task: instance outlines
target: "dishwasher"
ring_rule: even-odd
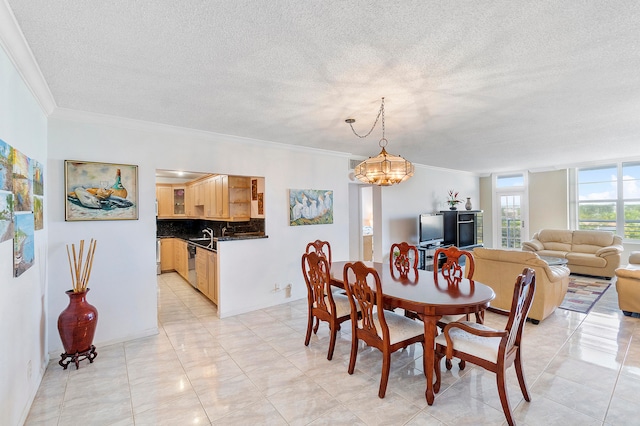
[[[197,285],[196,262],[196,245],[192,243],[187,243],[188,259],[188,281],[193,287],[197,289]]]

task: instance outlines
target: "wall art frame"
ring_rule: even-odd
[[[138,166],[136,165],[69,160],[65,160],[64,164],[65,180],[65,221],[121,220],[138,220]]]
[[[290,217],[289,226],[296,226],[305,225],[328,224],[333,224],[333,190],[299,189],[289,189],[289,205]]]

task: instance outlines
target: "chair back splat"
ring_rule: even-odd
[[[508,425],[515,425],[507,393],[506,378],[506,369],[514,364],[521,391],[525,400],[530,402],[531,398],[528,391],[522,365],[522,334],[535,292],[535,271],[530,268],[524,268],[523,272],[516,278],[511,308],[508,321],[504,330],[498,330],[479,324],[466,321],[449,323],[444,329],[443,333],[435,338],[435,363],[436,382],[433,389],[438,392],[441,384],[440,361],[445,355],[449,360],[453,357],[470,362],[495,373],[501,403]]]
[[[392,272],[397,271],[401,277],[407,277],[410,271],[414,271],[417,270],[418,264],[418,251],[416,247],[405,242],[395,243],[391,245],[390,254],[390,265],[392,265]]]
[[[449,284],[455,284],[465,277],[464,272],[460,263],[460,258],[465,257],[466,259],[466,278],[472,279],[475,266],[473,257],[470,251],[461,250],[454,246],[452,246],[445,248],[437,248],[434,254],[434,265],[433,269],[434,275],[434,279],[437,281],[440,272]],[[440,269],[439,265],[439,256],[442,254],[446,259],[446,260]]]
[[[328,241],[315,240],[315,241],[308,243],[305,251],[306,253],[315,252],[323,256],[327,259],[329,266],[331,266],[332,262],[331,247]]]

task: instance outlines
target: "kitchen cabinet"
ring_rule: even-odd
[[[186,183],[185,188],[185,217],[195,217],[194,192],[193,183]]]
[[[218,303],[218,276],[217,253],[197,247],[196,258],[197,286],[199,290],[213,302],[216,304]]]
[[[173,216],[173,190],[171,185],[162,185],[158,184],[156,187],[157,215],[159,217],[169,217]]]
[[[174,245],[175,239],[171,238],[164,238],[160,240],[161,246],[161,270],[162,272],[175,270],[174,249]]]
[[[201,292],[217,305],[218,303],[218,276],[217,253],[207,250],[197,247],[196,256],[197,288]]]
[[[188,253],[187,244],[184,240],[176,239],[174,241],[174,268],[178,274],[182,276],[185,280],[189,281],[188,270]]]
[[[246,221],[250,220],[251,206],[251,186],[250,177],[221,175],[217,175],[209,179],[205,191],[205,215],[209,218],[217,220],[234,221]]]
[[[186,217],[186,212],[185,208],[186,196],[185,192],[186,186],[183,184],[176,185],[168,184],[156,184],[156,199],[158,203],[158,217],[165,218]]]

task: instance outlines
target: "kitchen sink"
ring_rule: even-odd
[[[212,239],[207,237],[205,238],[202,237],[198,238],[189,238],[188,241],[193,243],[195,244],[207,246],[211,243]]]

